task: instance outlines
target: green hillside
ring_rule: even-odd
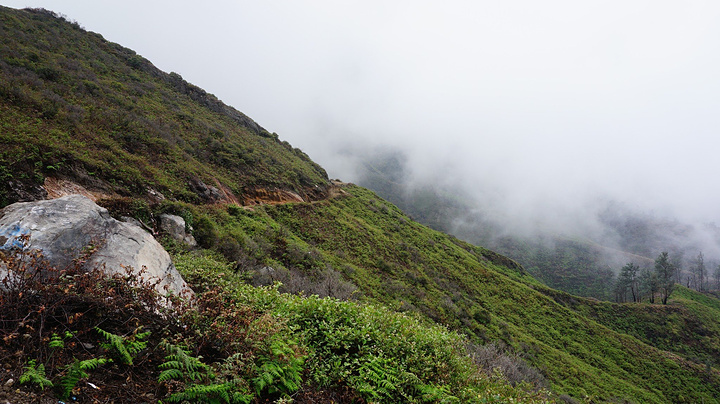
[[[242,113],[221,103],[216,97],[185,81],[176,73],[165,74],[131,50],[105,40],[98,34],[86,32],[77,26],[43,12],[13,12],[4,7],[0,16],[0,112],[2,116],[0,160],[3,206],[35,191],[47,176],[72,178],[84,186],[112,194],[139,196],[155,190],[166,197],[193,202],[204,202],[209,198],[202,195],[203,184],[230,192],[242,202],[254,198],[259,191],[276,188],[293,192],[310,199],[320,196],[328,182],[326,172],[299,150],[268,132]]]
[[[578,312],[588,316],[617,331],[631,335],[647,343],[667,351],[676,353],[700,364],[717,367],[720,356],[720,300],[678,285],[667,307],[647,304],[615,304],[586,300],[582,301],[558,295],[557,300]]]
[[[124,397],[130,402],[257,402],[544,402],[562,400],[569,402],[712,403],[720,398],[720,368],[716,362],[719,336],[717,299],[679,288],[669,306],[601,303],[550,289],[509,258],[421,225],[390,203],[360,186],[329,182],[324,171],[301,152],[261,128],[250,119],[173,74],[164,74],[136,54],[45,11],[20,11],[0,7],[0,201],[4,205],[20,199],[38,198],[60,181],[68,181],[96,195],[113,216],[133,216],[152,226],[162,212],[183,216],[201,247],[193,250],[161,236],[161,240],[198,296],[193,304],[178,302],[170,309],[157,308],[147,288],[130,289],[125,278],[100,279],[98,274],[61,276],[58,285],[43,285],[34,278],[11,288],[0,288],[1,361],[7,379],[34,374],[30,382],[0,389],[0,398],[74,396],[88,401]],[[6,267],[27,274],[43,262],[1,254]],[[101,390],[82,383],[63,390],[84,362],[88,376],[103,381]],[[43,390],[43,378],[57,385]]]
[[[362,188],[345,188],[352,196],[309,204],[291,204],[264,208],[265,212],[293,236],[308,243],[335,268],[344,268],[365,297],[400,310],[416,311],[436,321],[463,332],[476,342],[502,341],[517,350],[527,353],[528,360],[546,375],[555,391],[577,397],[589,396],[605,400],[618,397],[646,402],[672,402],[693,401],[716,396],[719,382],[717,369],[705,374],[705,367],[658,350],[626,334],[617,332],[557,302],[546,289],[505,258],[499,257],[411,221],[398,210]],[[677,375],[667,381],[668,372]],[[689,390],[686,383],[694,383]]]

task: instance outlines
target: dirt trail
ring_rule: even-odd
[[[324,187],[309,188],[303,191],[303,195],[293,191],[272,187],[267,188],[259,187],[245,191],[242,196],[238,197],[231,190],[215,180],[216,186],[208,186],[200,181],[195,181],[191,186],[206,203],[223,205],[234,204],[246,207],[251,207],[261,205],[274,205],[290,203],[313,202],[348,195],[342,188],[347,184],[335,180]],[[47,199],[53,199],[73,194],[80,194],[89,198],[95,202],[99,200],[119,197],[119,195],[102,191],[90,190],[72,180],[50,177],[46,177],[43,186],[47,193]],[[166,198],[159,192],[148,189],[148,197],[156,202]]]

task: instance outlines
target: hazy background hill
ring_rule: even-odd
[[[534,276],[551,286],[574,294],[608,300],[614,299],[614,282],[620,268],[629,262],[645,267],[650,267],[660,252],[667,250],[681,269],[677,282],[689,287],[700,288],[693,272],[698,254],[703,253],[713,289],[720,287],[715,274],[719,261],[720,231],[714,223],[688,223],[612,200],[606,200],[587,209],[585,217],[576,218],[576,222],[570,223],[571,218],[549,212],[547,216],[540,213],[529,221],[519,221],[490,198],[486,200],[476,195],[483,195],[484,189],[467,190],[468,183],[458,183],[449,174],[447,179],[437,175],[433,181],[416,177],[408,165],[408,157],[401,149],[344,150],[349,160],[356,163],[358,183],[376,191],[380,195],[396,204],[418,221],[431,227],[454,235],[472,243],[489,247],[518,261]]]

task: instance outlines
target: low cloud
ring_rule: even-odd
[[[717,153],[720,111],[720,5],[708,2],[686,3],[649,1],[592,3],[569,1],[446,2],[406,1],[292,2],[214,2],[212,7],[188,1],[146,3],[135,0],[91,3],[73,0],[58,2],[5,0],[5,5],[44,7],[67,15],[87,28],[140,53],[165,71],[174,71],[242,111],[322,164],[332,177],[357,181],[356,163],[347,150],[398,149],[405,153],[411,183],[451,185],[464,191],[483,211],[502,219],[508,228],[525,230],[548,225],[556,231],[603,232],[597,217],[608,201],[620,202],[634,211],[696,223],[720,222],[720,188],[714,186],[714,176],[720,169]]]

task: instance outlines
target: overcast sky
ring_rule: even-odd
[[[164,71],[174,71],[256,120],[259,124],[307,152],[336,178],[354,180],[352,166],[337,151],[340,147],[378,145],[407,149],[416,178],[461,181],[480,198],[491,198],[513,215],[531,216],[547,210],[579,215],[602,198],[616,199],[657,212],[720,221],[720,136],[720,2],[714,1],[369,1],[192,1],[0,0],[0,4],[12,7],[43,7],[64,14],[88,30],[136,51]]]

